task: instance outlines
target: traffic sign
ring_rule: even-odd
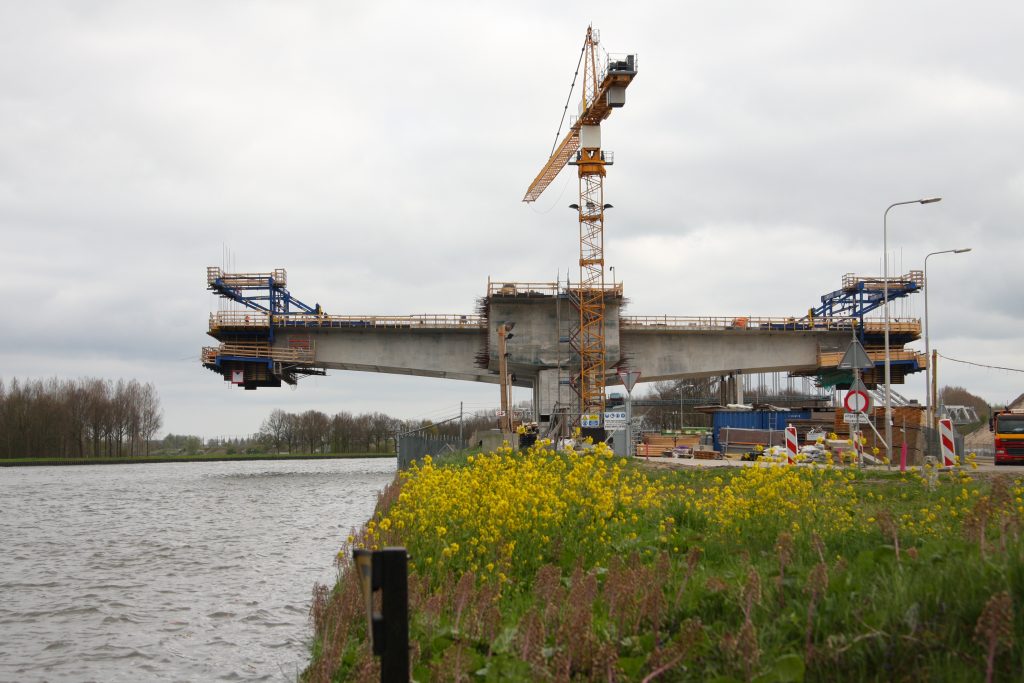
[[[627,416],[625,410],[621,411],[606,411],[604,415],[606,429],[622,429],[626,427],[627,421]]]
[[[632,371],[625,367],[618,369],[617,373],[624,386],[627,393],[630,394],[641,375],[640,371]]]
[[[850,424],[867,424],[869,420],[866,414],[858,412],[848,412],[843,414],[843,422]]]
[[[863,413],[869,411],[871,407],[871,403],[869,395],[864,391],[858,389],[854,389],[847,392],[844,402],[845,407],[847,411],[855,413]]]
[[[844,370],[865,370],[873,368],[874,364],[868,356],[864,348],[858,340],[854,339],[850,344],[839,364],[837,365],[837,369]]]

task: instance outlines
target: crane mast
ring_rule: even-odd
[[[578,117],[528,189],[522,201],[531,202],[537,199],[566,165],[577,166],[579,186],[579,203],[572,206],[578,211],[580,249],[578,286],[569,292],[579,313],[578,328],[572,336],[579,359],[579,369],[573,383],[578,399],[581,414],[597,414],[603,422],[605,400],[606,360],[605,325],[605,298],[607,293],[603,242],[605,210],[611,206],[605,203],[603,183],[607,167],[613,163],[613,154],[602,150],[600,123],[609,117],[613,109],[624,106],[625,89],[636,75],[637,56],[610,57],[601,72],[597,55],[598,33],[588,26],[582,55],[583,69],[582,97]]]

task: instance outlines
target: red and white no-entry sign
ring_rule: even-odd
[[[844,402],[845,407],[848,412],[860,413],[867,412],[871,406],[870,398],[866,392],[859,390],[852,390],[847,392]]]

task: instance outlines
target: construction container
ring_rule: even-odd
[[[762,430],[772,432],[784,432],[789,422],[797,420],[809,420],[812,415],[810,409],[778,411],[760,410],[743,411],[725,410],[712,412],[713,441],[715,450],[721,452],[720,430],[725,427],[753,430]]]

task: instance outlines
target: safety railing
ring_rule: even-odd
[[[557,295],[559,287],[558,283],[548,282],[520,282],[492,281],[488,278],[487,296],[518,296],[539,295],[552,296]]]
[[[554,296],[560,293],[563,289],[558,283],[548,282],[522,282],[492,281],[489,278],[487,292],[488,296],[517,296],[521,297],[536,296]],[[602,286],[587,285],[585,289],[589,291],[600,289],[606,293],[621,296],[623,292],[623,282],[606,283]],[[579,286],[570,284],[567,290],[572,291],[579,291]]]
[[[274,326],[289,327],[359,328],[396,328],[419,329],[475,329],[484,327],[484,318],[478,315],[440,314],[427,314],[404,316],[351,316],[304,314],[274,315]]]
[[[379,328],[466,329],[479,328],[484,325],[484,319],[478,315],[440,314],[429,314],[405,316],[349,316],[300,313],[274,314],[273,319],[276,327],[291,327],[340,328],[363,327]],[[210,331],[217,331],[222,328],[245,329],[268,328],[269,317],[266,313],[237,311],[222,311],[210,314]]]
[[[843,274],[842,283],[843,289],[850,290],[855,289],[857,285],[863,283],[865,289],[872,290],[881,290],[885,288],[885,278],[881,277],[875,277],[859,276],[852,273]],[[888,279],[890,289],[896,285],[914,284],[918,289],[923,288],[924,284],[924,273],[920,270],[913,270],[904,275],[891,275]]]
[[[923,354],[912,350],[898,349],[890,349],[890,362],[916,362],[919,367],[923,368],[927,366],[927,357]],[[846,352],[819,352],[818,361],[819,366],[824,368],[835,367],[840,363],[845,353]],[[867,354],[870,360],[877,364],[884,364],[885,356],[884,350],[868,349]]]
[[[201,354],[201,359],[204,364],[214,364],[219,357],[229,356],[242,358],[265,359],[269,358],[276,361],[291,362],[303,362],[310,363],[315,361],[315,348],[311,345],[307,348],[299,348],[275,346],[260,342],[232,342],[223,344],[217,347],[203,347]]]
[[[269,318],[267,314],[254,311],[220,311],[215,313],[210,313],[209,330],[215,331],[221,328],[267,328]]]
[[[895,333],[908,333],[920,335],[922,326],[919,319],[891,319],[889,325],[890,334]],[[884,334],[885,324],[884,320],[866,320],[864,323],[864,332],[875,334]]]
[[[219,267],[207,267],[207,285],[212,286],[218,279],[227,287],[266,287],[270,279],[275,286],[284,286],[288,283],[286,269],[276,269],[271,272],[257,273],[226,273]]]
[[[759,317],[739,316],[731,317],[709,316],[624,316],[620,317],[620,329],[638,331],[690,330],[715,330],[736,329],[807,332],[818,332],[828,330],[849,330],[854,322],[852,318],[829,318],[799,319],[788,317]]]

